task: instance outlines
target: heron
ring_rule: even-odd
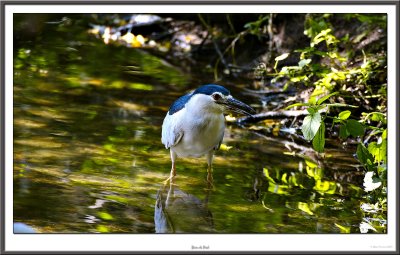
[[[255,111],[252,107],[234,98],[228,89],[220,85],[212,84],[207,84],[199,87],[193,91],[178,98],[170,107],[163,121],[161,141],[170,152],[172,166],[169,178],[164,182],[166,183],[176,176],[176,168],[175,164],[178,157],[200,157],[206,155],[207,162],[208,166],[207,171],[207,180],[212,182],[212,164],[214,152],[220,148],[224,136],[225,124],[224,112],[234,112],[251,116]]]

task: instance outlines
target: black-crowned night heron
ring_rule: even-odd
[[[165,147],[170,149],[170,153],[172,164],[170,176],[166,182],[176,175],[175,161],[177,157],[198,157],[206,155],[208,166],[208,180],[210,181],[213,156],[215,150],[219,149],[223,139],[225,126],[224,112],[231,111],[248,115],[255,113],[254,109],[242,102],[232,97],[227,89],[222,86],[212,84],[210,85],[204,85],[189,93],[177,99],[170,107],[163,122],[162,129],[162,136],[161,140]]]

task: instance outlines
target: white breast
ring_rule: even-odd
[[[205,95],[196,95],[182,110],[177,113],[176,124],[177,128],[183,132],[183,137],[176,145],[171,147],[171,150],[175,151],[179,157],[199,157],[207,153],[217,147],[223,138],[225,126],[225,119],[222,110],[216,106],[214,102],[210,101],[210,97]]]
[[[225,125],[224,121],[224,117],[221,113],[221,115],[214,115],[206,116],[201,123],[198,120],[192,119],[191,122],[194,125],[188,125],[184,130],[184,134],[181,141],[177,145],[172,148],[179,156],[184,157],[188,156],[195,157],[199,157],[207,153],[215,148],[219,144],[223,137]]]

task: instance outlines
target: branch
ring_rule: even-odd
[[[246,123],[252,123],[267,119],[274,119],[289,118],[293,118],[295,117],[308,115],[310,113],[306,110],[289,110],[285,111],[274,111],[264,112],[250,116],[243,117],[237,120],[237,122],[241,124]]]

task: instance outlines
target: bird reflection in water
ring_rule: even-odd
[[[158,192],[155,207],[154,222],[155,220],[155,233],[215,233],[212,213],[208,208],[208,203],[210,192],[210,183],[205,192],[205,198],[201,200],[193,195],[184,192],[176,185],[171,181],[169,185],[164,185]]]

